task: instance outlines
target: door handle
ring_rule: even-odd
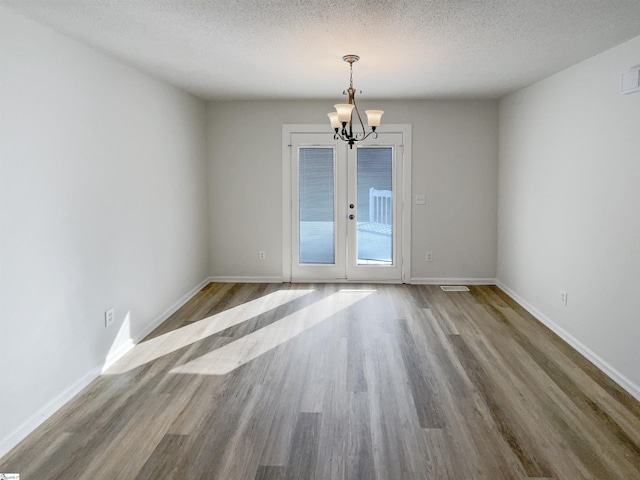
[[[349,205],[350,210],[351,209],[354,209],[355,205],[353,203]]]
[[[350,220],[352,220],[356,217],[352,214],[350,214],[349,217]]]

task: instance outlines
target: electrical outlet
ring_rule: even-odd
[[[105,322],[105,327],[109,327],[114,321],[115,317],[115,310],[116,309],[112,308],[104,312]]]
[[[565,306],[567,306],[568,300],[568,296],[567,292],[563,291],[560,291],[560,297],[561,303]]]
[[[432,260],[432,253],[433,252],[430,251],[426,252],[426,260],[427,262],[431,262]]]
[[[418,195],[415,195],[415,204],[418,205],[425,205],[426,203],[426,199],[425,195],[420,194],[416,194]]]
[[[266,252],[264,251],[259,251],[259,259],[262,260],[266,260]]]

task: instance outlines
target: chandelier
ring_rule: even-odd
[[[336,111],[328,114],[332,127],[335,131],[334,136],[335,141],[339,139],[348,143],[351,150],[355,143],[364,140],[372,135],[377,138],[376,128],[380,126],[383,110],[366,110],[367,122],[371,130],[367,132],[356,104],[355,97],[356,90],[353,87],[353,64],[359,60],[359,56],[351,54],[343,57],[344,61],[349,63],[350,69],[350,87],[342,93],[348,96],[348,104],[335,104]],[[353,115],[354,111],[360,124],[361,131],[354,133],[353,126]]]

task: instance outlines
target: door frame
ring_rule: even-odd
[[[292,162],[294,158],[291,143],[291,134],[302,133],[321,133],[333,136],[333,129],[327,124],[283,124],[282,129],[282,265],[282,276],[283,282],[292,282],[292,211],[293,206],[292,189]],[[411,257],[411,209],[412,201],[411,178],[412,128],[411,124],[390,124],[380,126],[377,131],[381,133],[397,133],[402,134],[401,158],[402,164],[402,200],[400,222],[399,228],[402,236],[399,255],[402,266],[401,283],[410,283]],[[342,280],[331,280],[331,282],[339,282]]]

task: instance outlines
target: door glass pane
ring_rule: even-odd
[[[334,149],[324,147],[299,147],[299,264],[335,264],[334,186]]]
[[[392,256],[393,208],[393,175],[392,171],[393,161],[393,147],[360,147],[357,151],[357,265],[390,265],[394,262]]]

